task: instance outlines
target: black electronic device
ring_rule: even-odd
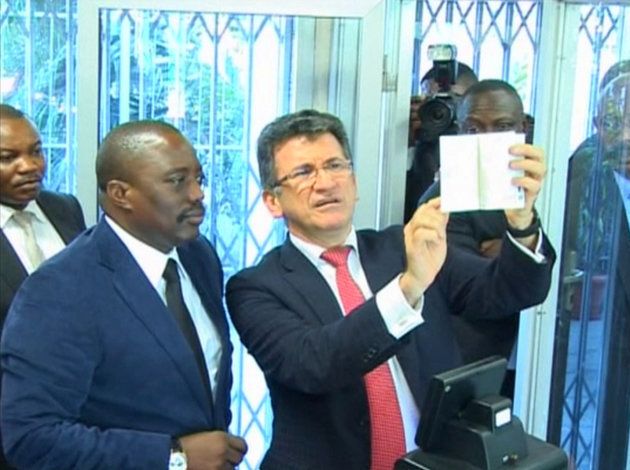
[[[421,422],[415,439],[420,449],[401,458],[395,466],[396,470],[416,469],[437,470],[453,469],[494,470],[509,468],[548,470],[562,470],[568,467],[568,459],[562,450],[526,434],[519,419],[512,415],[511,400],[499,395],[507,364],[505,358],[494,356],[436,375],[431,380],[421,413]]]
[[[497,356],[492,356],[437,375],[432,378],[421,411],[422,420],[416,436],[416,444],[425,451],[430,451],[439,447],[444,428],[449,421],[462,418],[466,408],[472,400],[483,397],[499,395],[507,366],[507,359]],[[509,402],[507,406],[509,411]]]
[[[418,110],[421,125],[420,138],[425,141],[436,141],[440,135],[451,134],[455,132],[456,110],[456,103],[451,93],[451,86],[455,83],[458,73],[458,64],[456,60],[457,50],[455,46],[450,44],[435,44],[428,47],[428,58],[433,61],[433,79],[437,85],[437,90]]]

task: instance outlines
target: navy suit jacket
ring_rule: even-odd
[[[73,195],[45,191],[41,191],[36,201],[66,245],[86,228],[83,213],[78,201]],[[0,230],[0,330],[3,325],[11,303],[18,289],[28,274],[17,254],[1,228]],[[0,448],[0,468],[9,467]],[[0,379],[2,372],[0,367]],[[2,439],[0,434],[0,445]]]
[[[231,345],[222,301],[223,275],[219,259],[207,240],[200,238],[178,248],[178,254],[221,338],[222,351],[214,404],[207,395],[192,352],[178,326],[161,299],[127,249],[103,219],[84,233],[62,252],[45,263],[25,281],[15,298],[5,324],[1,347],[4,376],[1,413],[5,451],[9,461],[21,469],[159,469],[168,467],[171,437],[207,430],[226,430],[230,419],[229,394],[231,383]]]
[[[554,252],[545,239],[545,251],[550,254],[549,263],[537,264],[506,240],[499,258],[493,262],[450,247],[444,266],[431,287],[425,293],[422,315],[426,321],[399,340],[389,334],[373,297],[345,318],[332,291],[312,263],[288,240],[283,245],[269,252],[257,266],[242,271],[231,278],[227,287],[227,300],[229,312],[242,341],[263,370],[269,387],[274,417],[272,443],[262,463],[262,469],[368,469],[370,460],[370,425],[363,375],[396,354],[416,403],[420,409],[431,375],[462,364],[451,326],[451,313],[480,317],[492,317],[541,302],[547,294]],[[402,227],[392,227],[381,232],[365,230],[357,232],[360,259],[372,291],[376,293],[403,270],[405,262]]]

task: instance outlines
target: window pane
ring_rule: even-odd
[[[33,120],[41,135],[48,167],[44,183],[48,190],[76,193],[75,169],[76,163],[76,98],[75,75],[76,0],[57,0],[46,2],[39,2],[28,0],[8,0],[0,3],[0,84],[1,101],[22,110]]]
[[[284,224],[273,220],[261,200],[254,141],[262,126],[279,113],[285,112],[290,99],[291,56],[293,45],[293,19],[258,15],[242,15],[124,9],[120,10],[103,10],[101,16],[103,40],[100,98],[100,139],[117,124],[139,119],[158,119],[170,122],[181,130],[193,144],[207,178],[205,201],[208,212],[200,230],[214,243],[222,262],[226,279],[235,272],[255,262],[267,251],[284,240]],[[250,448],[243,468],[256,468],[270,441],[271,417],[267,390],[264,377],[242,347],[236,347],[234,357],[233,432],[244,437]],[[232,331],[234,345],[240,344],[238,336]]]

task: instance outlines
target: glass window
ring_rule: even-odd
[[[568,109],[569,146],[572,150],[569,159],[557,313],[549,423],[549,439],[565,449],[578,469],[626,468],[630,430],[630,377],[628,373],[630,322],[630,235],[628,229],[630,218],[630,59],[623,56],[623,36],[630,8],[611,5],[575,5],[569,7],[566,22],[570,37],[575,37],[575,69],[574,98]]]
[[[272,220],[261,202],[253,141],[264,124],[279,114],[305,104],[332,104],[332,95],[355,96],[357,90],[334,75],[323,74],[311,63],[314,99],[300,95],[298,71],[309,67],[295,34],[312,20],[264,15],[220,14],[150,10],[117,9],[103,11],[100,19],[102,29],[99,122],[99,137],[118,123],[141,118],[164,119],[180,127],[195,145],[209,182],[206,197],[209,215],[202,228],[218,249],[227,276],[257,260],[285,237],[283,223]],[[575,67],[566,132],[573,153],[569,179],[582,178],[577,196],[569,183],[562,260],[548,438],[568,451],[578,468],[622,468],[627,465],[630,383],[624,368],[628,362],[628,257],[627,205],[608,202],[627,188],[615,175],[624,173],[615,166],[628,151],[629,91],[624,77],[601,85],[605,72],[623,58],[628,7],[612,5],[606,1],[567,8],[567,14],[577,11],[577,21],[571,24],[575,47],[564,49]],[[0,99],[27,112],[41,131],[48,162],[46,187],[53,190],[76,193],[76,117],[77,113],[76,22],[77,0],[9,0],[0,2]],[[420,77],[433,65],[427,57],[428,45],[450,41],[458,47],[458,59],[470,65],[481,78],[503,78],[517,88],[529,113],[534,113],[543,10],[543,0],[501,1],[418,0],[412,88],[418,94]],[[245,436],[250,446],[245,468],[255,468],[269,441],[271,414],[264,379],[254,362],[241,347],[234,355],[233,432]],[[357,24],[331,23],[312,31],[328,30],[331,51],[349,36],[359,35]],[[597,136],[603,133],[616,136],[620,145],[604,146]],[[339,60],[339,71],[350,61],[356,66],[357,49],[354,54]],[[335,110],[340,114],[354,115],[352,106]]]
[[[76,32],[76,0],[56,0],[48,2],[25,0],[8,0],[0,2],[0,87],[1,101],[22,110],[33,120],[40,132],[47,161],[47,170],[44,183],[48,190],[76,193],[76,88],[75,84]]]

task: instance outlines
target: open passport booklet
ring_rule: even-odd
[[[524,207],[525,198],[522,188],[512,185],[512,178],[522,176],[523,172],[510,169],[509,162],[518,158],[509,154],[508,149],[513,144],[524,143],[524,134],[511,131],[468,135],[440,136],[440,176],[441,206],[443,211],[449,212],[519,208]]]

